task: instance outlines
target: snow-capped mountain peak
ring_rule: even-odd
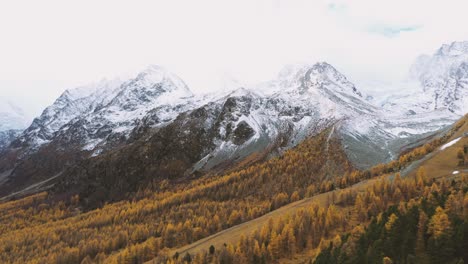
[[[109,98],[116,90],[121,85],[122,81],[118,79],[108,80],[104,80],[64,91],[60,97],[50,106],[44,110],[40,117],[36,118],[31,125],[23,134],[20,138],[20,142],[33,146],[42,144],[48,142],[54,137],[54,133],[66,124],[75,118],[93,111],[98,107],[108,103]]]
[[[339,88],[341,92],[352,94],[355,96],[362,97],[362,94],[357,89],[343,74],[338,71],[331,65],[325,62],[320,62],[322,63],[317,63],[312,66],[308,71],[306,75],[307,81],[321,85],[333,83],[338,85],[335,86]]]
[[[144,109],[145,112],[155,107],[166,104],[174,104],[193,96],[193,94],[186,85],[179,77],[160,66],[155,65],[151,65],[138,74],[135,78],[128,81],[121,85],[117,94],[107,106],[122,109],[130,112]]]
[[[405,83],[411,83],[414,88],[405,92],[404,90],[398,91],[399,95],[395,97],[395,92],[388,96],[383,106],[388,109],[396,106],[408,113],[425,113],[437,110],[447,110],[456,115],[460,116],[468,113],[468,42],[452,42],[454,43],[442,45],[432,56],[428,55],[422,55],[417,58],[411,67],[409,73],[409,79],[403,82],[395,83],[392,86],[399,87],[405,87]]]
[[[459,42],[455,41],[457,42],[453,42],[450,44],[444,44],[440,47],[436,53],[436,55],[443,56],[450,56],[454,57],[459,56],[466,56],[468,53],[468,41],[461,41]]]
[[[157,84],[163,84],[161,83],[170,84],[163,87],[166,91],[179,90],[179,89],[186,93],[186,94],[191,95],[192,93],[183,80],[163,67],[158,65],[149,65],[146,69],[139,73],[136,78],[131,81],[134,85],[139,87],[150,88]]]
[[[440,115],[415,113],[407,116],[393,115],[369,103],[353,83],[331,65],[325,62],[305,65],[295,65],[284,68],[276,79],[262,85],[262,89],[251,89],[234,82],[232,91],[205,95],[195,96],[180,78],[159,66],[150,66],[131,79],[121,82],[102,81],[96,84],[67,91],[52,105],[12,144],[10,149],[18,152],[25,159],[46,153],[51,156],[49,167],[45,166],[43,176],[52,175],[60,172],[80,160],[99,155],[120,155],[118,151],[106,151],[125,149],[140,145],[148,151],[144,158],[147,162],[164,164],[169,160],[184,160],[178,173],[189,173],[194,170],[201,171],[208,170],[261,153],[268,155],[293,147],[306,138],[332,126],[332,136],[340,137],[351,161],[356,161],[357,165],[367,167],[396,157],[406,145],[420,135],[435,131],[452,122],[456,118],[439,111]],[[451,71],[458,80],[465,80],[467,63]],[[22,170],[10,177],[22,177]],[[165,167],[161,174],[173,173]],[[58,158],[63,159],[63,165],[54,161]],[[363,157],[367,157],[361,165],[357,164]],[[405,136],[408,140],[398,141]],[[125,173],[126,169],[117,173]]]
[[[331,65],[326,62],[320,62],[313,64],[308,64],[288,65],[281,70],[278,76],[278,86],[282,88],[298,89],[305,90],[312,88],[317,89],[325,86],[330,87],[331,83],[339,92],[348,93],[353,96],[362,97],[361,92],[357,90],[355,86],[342,74]]]
[[[428,110],[446,108],[452,112],[461,115],[465,114],[468,110],[468,42],[452,42],[454,43],[444,45],[432,56],[422,56],[417,59],[411,69],[411,74],[413,78],[417,78],[426,96],[430,98],[426,105],[428,105]]]
[[[98,153],[104,149],[122,143],[129,138],[135,128],[142,125],[151,127],[162,126],[173,120],[180,113],[187,110],[196,100],[187,86],[179,77],[160,66],[150,65],[134,77],[125,81],[117,80],[103,80],[94,84],[65,91],[56,101],[42,113],[19,139],[18,143],[37,149],[42,145],[54,140],[59,141],[72,147]]]

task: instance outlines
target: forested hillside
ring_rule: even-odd
[[[0,204],[0,263],[141,263],[155,258],[153,262],[236,263],[269,263],[295,258],[299,254],[306,253],[305,261],[312,261],[317,248],[322,248],[322,255],[326,257],[329,241],[340,240],[344,243],[351,241],[345,233],[363,230],[359,235],[365,234],[365,225],[393,206],[415,199],[412,203],[417,204],[422,197],[428,198],[435,191],[457,192],[456,200],[466,194],[466,177],[453,182],[429,180],[423,173],[417,178],[380,180],[363,192],[354,192],[352,187],[362,180],[361,186],[368,179],[400,170],[446,143],[466,125],[466,118],[456,124],[446,135],[404,155],[397,161],[377,166],[367,171],[356,171],[347,160],[339,140],[331,134],[331,128],[307,140],[278,157],[221,175],[209,175],[190,181],[182,181],[175,185],[168,182],[156,182],[138,191],[133,200],[109,204],[95,210],[84,212],[80,206],[80,197],[76,196],[66,201],[56,201],[55,197],[42,193],[19,200]],[[268,213],[292,202],[335,190],[336,196],[331,195],[326,206],[318,205],[276,218],[252,234],[244,234],[240,242],[220,247],[206,249],[195,254],[176,254],[178,248]],[[434,216],[429,209],[426,213],[429,219]],[[462,219],[448,218],[453,224]],[[446,201],[432,205],[444,207]],[[399,254],[387,256],[395,260]],[[394,214],[403,219],[402,213]],[[331,249],[338,248],[338,242]]]
[[[293,259],[296,254],[312,250],[318,252],[317,259],[301,260],[306,263],[458,263],[467,258],[466,251],[468,244],[468,193],[468,176],[452,181],[442,180],[438,181],[428,179],[422,167],[416,178],[401,179],[398,174],[394,180],[384,179],[368,187],[365,192],[341,191],[333,204],[322,206],[316,204],[268,222],[262,227],[250,234],[244,234],[236,244],[227,244],[218,249],[211,247],[193,256],[188,253],[182,256],[177,255],[168,263],[185,263],[189,260],[194,263],[266,263],[285,262],[285,259]]]
[[[421,197],[395,205],[374,217],[366,229],[356,227],[350,232],[345,234],[322,250],[314,263],[420,263],[464,263],[463,261],[468,259],[468,210],[467,180],[466,177],[461,181],[434,183],[423,192]]]
[[[447,238],[456,241],[456,245],[467,243],[467,236],[463,233],[464,217],[462,212],[468,208],[466,195],[467,187],[466,166],[460,161],[468,157],[466,149],[467,139],[463,136],[468,126],[462,120],[451,133],[447,137],[436,140],[401,157],[399,161],[373,168],[374,172],[390,171],[394,168],[405,168],[403,179],[400,173],[383,175],[380,180],[364,181],[349,188],[339,189],[329,193],[325,203],[317,198],[317,203],[311,200],[307,208],[293,206],[286,210],[279,209],[286,214],[283,220],[280,216],[275,220],[265,218],[263,227],[256,220],[253,224],[259,228],[251,233],[247,233],[239,239],[230,239],[231,236],[236,236],[239,231],[235,229],[215,235],[201,243],[195,243],[180,250],[182,254],[176,254],[178,262],[182,263],[188,259],[205,263],[213,261],[217,263],[270,263],[274,262],[295,263],[369,263],[381,263],[383,259],[397,263],[440,263],[435,253],[424,262],[414,256],[413,244],[409,234],[396,229],[391,232],[380,233],[382,241],[393,235],[400,239],[392,245],[385,245],[389,251],[369,253],[366,245],[357,244],[357,240],[365,231],[370,221],[395,221],[395,216],[391,216],[386,210],[401,210],[405,213],[417,205],[427,211],[428,217],[432,217],[438,205],[443,209],[449,196],[452,203],[457,204],[458,218],[451,219],[454,228],[458,228],[457,237]],[[332,256],[331,252],[352,237],[357,237],[356,241],[347,243],[352,249],[347,248],[346,255]],[[450,259],[456,262],[465,257],[458,246],[458,251],[453,251]],[[409,228],[413,223],[407,218],[401,217],[399,224],[404,228]],[[368,243],[376,243],[381,247],[380,241],[375,236],[366,239]],[[210,254],[210,242],[221,249]],[[430,250],[438,249],[443,250],[444,245],[439,243]],[[424,243],[429,244],[430,233],[426,233]],[[279,237],[277,242],[273,243],[272,237]],[[222,239],[228,243],[220,246]],[[406,243],[400,252],[400,245]],[[386,252],[399,252],[392,255]],[[255,250],[257,244],[261,251]],[[427,171],[425,165],[432,170]],[[424,165],[417,169],[420,164]],[[427,203],[428,198],[431,204]],[[268,233],[270,237],[264,235]]]
[[[71,1],[45,0],[0,1],[0,264],[468,264],[468,29],[468,1],[345,1],[341,0],[297,1],[274,0],[242,1],[203,0]]]
[[[165,249],[181,246],[232,226],[255,218],[290,202],[333,188],[332,180],[339,181],[338,177],[352,170],[339,146],[339,140],[332,138],[328,139],[329,130],[317,136],[305,141],[296,148],[288,151],[280,157],[224,175],[210,175],[194,181],[173,186],[166,182],[157,182],[138,192],[134,200],[106,205],[102,208],[81,214],[77,196],[66,202],[54,202],[44,193],[13,202],[2,204],[2,235],[0,239],[0,245],[3,249],[0,258],[2,262],[11,262],[22,263],[35,260],[40,262],[75,263],[87,259],[99,260],[104,258],[108,262],[122,263],[122,259],[130,258],[137,262],[151,259]]]

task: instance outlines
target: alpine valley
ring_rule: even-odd
[[[445,217],[434,208],[451,194],[465,202],[458,210],[468,210],[465,178],[453,179],[452,185],[432,179],[439,168],[425,172],[419,168],[430,160],[445,157],[453,163],[444,175],[460,177],[466,172],[467,147],[457,156],[449,151],[455,143],[458,148],[467,143],[468,81],[468,42],[456,42],[443,46],[433,54],[419,57],[408,72],[415,89],[389,94],[377,100],[359,88],[333,66],[325,62],[286,66],[274,80],[248,87],[240,85],[229,91],[195,95],[180,77],[160,66],[151,65],[130,79],[104,80],[82,87],[67,90],[24,130],[20,110],[0,113],[0,229],[0,263],[141,263],[151,260],[155,263],[269,263],[293,261],[299,263],[377,263],[369,260],[377,253],[380,262],[384,256],[398,263],[427,263],[408,261],[408,255],[432,254],[420,248],[415,252],[381,253],[375,244],[364,262],[363,258],[348,262],[360,237],[371,236],[363,227],[370,223],[370,228],[390,230],[396,218],[412,217],[410,210],[426,206],[415,197],[431,200],[430,193],[439,193],[429,214]],[[466,258],[466,253],[452,253],[454,261]],[[366,188],[373,188],[374,208]],[[363,214],[352,206],[370,207]],[[451,142],[445,149],[438,147]]]

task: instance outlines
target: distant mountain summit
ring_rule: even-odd
[[[417,95],[413,94],[401,97],[391,102],[392,104],[399,105],[416,112],[437,110],[440,109],[446,109],[458,115],[462,115],[468,112],[468,42],[452,42],[454,43],[444,45],[440,48],[431,56],[427,55],[423,55],[419,57],[412,66],[410,70],[410,75],[412,79],[418,82],[421,88]]]
[[[119,79],[105,80],[85,86],[67,90],[50,106],[45,109],[41,116],[35,119],[32,125],[18,138],[16,145],[37,148],[42,145],[50,142],[59,136],[68,137],[73,140],[89,141],[99,139],[103,140],[112,133],[128,134],[132,128],[131,124],[157,106],[177,101],[181,98],[194,96],[181,79],[159,66],[151,65],[134,78],[125,81]],[[125,128],[127,124],[131,128]]]
[[[26,114],[21,108],[10,101],[2,98],[0,98],[0,153],[7,148],[10,143],[28,126],[30,121]]]
[[[84,86],[67,90],[60,95],[51,106],[47,107],[38,118],[35,118],[32,123],[19,138],[16,143],[25,146],[36,147],[49,142],[54,138],[56,132],[63,126],[75,118],[79,116],[87,114],[93,111],[100,106],[107,103],[109,97],[121,84],[121,80],[101,80],[100,82],[94,83]]]
[[[6,99],[0,97],[0,131],[15,130],[20,130],[26,128],[29,124],[29,120],[23,109],[12,102]]]

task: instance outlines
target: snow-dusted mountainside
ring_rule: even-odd
[[[6,150],[12,141],[13,141],[21,134],[22,130],[16,130],[12,129],[10,130],[0,131],[0,154],[5,150]]]
[[[194,104],[193,95],[184,82],[179,78],[161,67],[153,65],[149,67],[134,78],[123,83],[116,89],[112,90],[105,103],[101,103],[94,109],[73,119],[57,131],[56,137],[66,142],[72,142],[76,143],[85,150],[95,151],[95,155],[101,151],[100,147],[104,148],[106,144],[122,143],[129,139],[130,134],[135,127],[145,118],[148,123],[151,118],[152,127],[164,124],[173,120],[180,113],[189,109],[192,104]]]
[[[326,63],[318,63],[314,65],[306,65],[282,71],[278,79],[262,85],[263,91],[269,90],[269,95],[262,95],[248,89],[240,88],[214,102],[215,106],[223,108],[217,122],[215,149],[204,157],[197,165],[198,168],[205,166],[211,167],[225,160],[234,158],[239,159],[260,150],[289,148],[300,142],[306,137],[318,132],[341,119],[356,116],[373,114],[377,109],[362,100],[362,95],[346,78],[330,65]]]
[[[29,124],[29,120],[27,116],[21,108],[17,106],[13,103],[7,100],[0,97],[0,153],[7,148],[12,141],[19,135],[22,130],[26,128]]]
[[[163,68],[158,66],[150,66],[135,77],[125,81],[115,80],[110,81],[104,80],[94,84],[65,91],[52,105],[45,109],[41,116],[35,119],[30,127],[25,130],[17,139],[13,141],[10,147],[0,158],[0,171],[9,173],[9,178],[13,181],[21,180],[21,184],[28,184],[39,179],[46,179],[59,173],[65,168],[102,152],[129,143],[137,137],[145,135],[146,129],[153,129],[166,125],[172,121],[181,113],[194,108],[199,104],[203,104],[206,97],[195,97],[181,79]]]
[[[408,113],[415,113],[426,112],[441,109],[447,109],[451,112],[458,115],[462,115],[468,113],[468,42],[452,42],[454,43],[444,45],[440,48],[431,56],[427,55],[423,55],[419,57],[412,66],[410,70],[410,81],[405,83],[412,83],[416,87],[409,93],[402,92],[400,95],[393,95],[385,101],[384,107],[389,109],[395,107],[403,108]]]
[[[297,121],[291,123],[293,135],[299,135],[292,138],[288,146],[292,146],[295,142],[299,142],[306,136],[327,125],[334,124],[334,133],[341,138],[350,159],[357,167],[364,168],[394,159],[404,150],[411,147],[416,143],[457,120],[460,116],[445,110],[424,111],[418,114],[408,115],[396,109],[385,109],[375,106],[369,102],[364,94],[360,91],[343,75],[330,65],[326,63],[319,63],[312,65],[296,65],[285,67],[280,73],[277,79],[260,86],[259,90],[267,94],[274,91],[265,97],[270,102],[275,101],[275,107],[279,110],[278,115],[287,109],[292,112],[292,120]],[[275,114],[270,114],[269,120],[274,119]]]
[[[105,140],[125,140],[137,123],[151,111],[153,115],[158,112],[158,122],[165,122],[174,118],[182,109],[177,110],[181,104],[185,104],[188,98],[193,96],[183,81],[173,74],[158,66],[153,65],[141,72],[134,78],[126,81],[118,80],[105,80],[86,86],[65,91],[52,105],[45,109],[41,116],[35,119],[32,124],[15,143],[20,146],[25,146],[35,149],[54,140],[60,139],[63,144],[70,144],[77,145],[86,150],[92,150]]]
[[[5,99],[0,97],[0,131],[15,130],[20,130],[25,128],[29,125],[28,123],[29,121],[27,116],[23,110],[18,106],[11,102]]]
[[[28,127],[18,140],[17,144],[19,144],[33,148],[39,147],[41,145],[49,142],[54,139],[55,133],[74,118],[91,113],[100,106],[106,105],[121,83],[121,80],[102,80],[102,81],[78,88],[67,90],[50,106],[44,110],[40,117],[34,119],[32,125]]]
[[[0,186],[0,194],[46,179],[63,175],[59,185],[63,192],[77,185],[83,187],[83,191],[89,192],[102,185],[120,179],[105,192],[123,193],[128,186],[136,187],[139,182],[156,177],[178,178],[207,171],[224,169],[251,156],[268,157],[280,153],[328,127],[333,127],[331,136],[340,137],[351,161],[358,167],[366,167],[395,158],[403,151],[453,122],[459,116],[449,111],[437,110],[408,115],[377,107],[368,102],[362,92],[342,74],[329,64],[323,62],[315,64],[289,66],[282,70],[276,79],[253,88],[245,87],[210,95],[194,95],[180,78],[158,66],[150,66],[135,77],[125,81],[104,81],[88,86],[66,91],[13,143],[7,153],[0,157],[0,173],[8,172],[9,180],[4,186]]]

